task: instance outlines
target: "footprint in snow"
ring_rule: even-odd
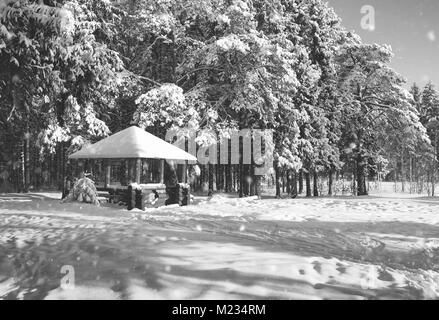
[[[365,238],[360,239],[360,245],[366,248],[374,250],[381,249],[383,249],[385,246],[386,245],[382,242],[372,238],[368,237],[363,237]]]
[[[347,267],[338,263],[337,262],[337,266],[336,270],[341,274],[342,274],[346,273]]]
[[[395,281],[394,277],[387,271],[383,269],[380,269],[378,279],[382,281],[388,282],[392,282]]]
[[[317,261],[313,261],[315,262],[312,262],[313,266],[313,269],[320,274],[321,274],[322,269],[321,267],[321,263]]]

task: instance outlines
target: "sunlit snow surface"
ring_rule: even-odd
[[[390,193],[375,194],[364,198],[342,197],[310,199],[239,199],[218,195],[210,199],[198,197],[195,205],[184,207],[170,207],[143,212],[138,210],[128,212],[123,207],[107,205],[99,208],[83,204],[59,204],[59,194],[0,195],[0,297],[4,299],[311,299],[431,299],[439,297],[439,201],[435,199]],[[75,289],[64,289],[59,285],[62,278],[61,266],[73,265],[75,273]]]

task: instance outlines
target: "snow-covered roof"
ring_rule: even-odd
[[[112,159],[135,158],[170,159],[171,160],[188,160],[197,161],[196,157],[173,145],[147,132],[136,126],[135,125],[116,133],[98,142],[88,146],[69,156],[70,159]]]

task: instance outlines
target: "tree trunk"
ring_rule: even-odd
[[[254,173],[254,169],[253,165],[248,165],[248,188],[249,192],[248,192],[250,196],[254,196],[255,194]]]
[[[208,192],[209,190],[209,171],[207,163],[206,165],[201,165],[202,170],[201,171],[201,188],[203,192]]]
[[[285,171],[283,171],[281,176],[282,182],[282,193],[285,193]]]
[[[304,172],[306,184],[306,197],[310,197],[312,196],[311,183],[311,179],[309,171],[305,171],[307,172]]]
[[[227,174],[228,170],[227,165],[222,165],[222,190],[225,192],[227,192],[228,187],[227,182]]]
[[[244,191],[244,166],[241,162],[241,164],[239,164],[238,175],[239,196],[240,198],[244,197],[245,192]]]
[[[303,186],[304,188],[303,179],[303,171],[304,170],[300,169],[298,175],[299,185],[299,189],[298,193],[301,194],[303,193]]]
[[[333,195],[333,177],[334,173],[332,167],[329,171],[328,180],[328,195],[331,196]]]
[[[230,166],[232,166],[232,174],[233,188],[234,192],[239,191],[238,188],[239,188],[238,181],[238,165],[234,165],[236,164]]]
[[[436,196],[435,195],[436,176],[438,167],[439,153],[438,143],[439,144],[438,134],[436,134],[435,139],[435,158],[434,158],[432,174],[433,175],[432,182],[432,197]]]
[[[406,176],[404,162],[404,150],[402,150],[401,157],[401,179],[402,191],[404,194],[405,190],[405,184]]]
[[[30,139],[29,124],[27,123],[26,127],[26,131],[24,141],[24,192],[29,192],[30,182]]]
[[[296,198],[298,194],[297,183],[297,175],[296,171],[293,171],[292,174],[292,181],[291,196],[292,198]]]
[[[409,182],[410,184],[409,191],[411,195],[413,192],[413,166],[412,162],[413,160],[411,154],[409,157]]]
[[[230,192],[235,192],[237,191],[236,182],[236,166],[234,165],[229,165],[230,167]]]
[[[287,170],[286,173],[286,184],[287,182],[286,187],[286,191],[288,195],[291,195],[291,170]]]
[[[21,162],[20,179],[19,192],[25,192],[26,188],[26,180],[25,175],[26,177],[25,171],[26,173],[25,164],[25,143],[24,138],[23,141],[21,143],[21,149],[20,158]]]
[[[213,192],[216,191],[216,166],[212,164],[210,164],[208,165],[209,175],[209,191]]]
[[[313,193],[314,197],[318,197],[319,196],[318,183],[318,175],[316,171],[314,169],[313,174]]]
[[[434,197],[435,195],[436,171],[437,162],[436,164],[437,156],[437,138],[436,136],[435,141],[433,146],[434,148],[434,156],[433,161],[431,165],[430,172],[431,193],[431,197]]]
[[[276,198],[281,198],[281,190],[280,181],[281,177],[280,174],[280,170],[276,162],[275,164],[275,176],[276,194]]]
[[[254,178],[254,195],[261,197],[261,176],[257,175],[255,175]]]
[[[68,191],[66,189],[66,170],[65,151],[65,147],[64,142],[61,142],[60,152],[61,154],[61,171],[63,186],[62,196],[63,198],[67,196],[68,195]],[[139,172],[140,174],[140,171]]]
[[[360,153],[357,157],[357,195],[359,196],[363,196],[368,195],[368,193],[366,185],[366,169],[365,160]]]
[[[216,185],[216,189],[217,191],[221,191],[222,190],[221,181],[222,180],[221,173],[221,165],[217,164],[216,166],[215,164],[216,169],[215,171],[216,175],[215,179]]]
[[[244,164],[243,165],[243,173],[242,177],[243,181],[243,193],[245,197],[246,197],[250,195],[250,191],[249,174],[248,165]]]

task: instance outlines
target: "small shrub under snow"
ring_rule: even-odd
[[[94,183],[91,179],[85,177],[78,180],[69,194],[62,202],[68,202],[73,201],[89,203],[99,206],[100,204],[98,199],[98,195],[97,190]]]

